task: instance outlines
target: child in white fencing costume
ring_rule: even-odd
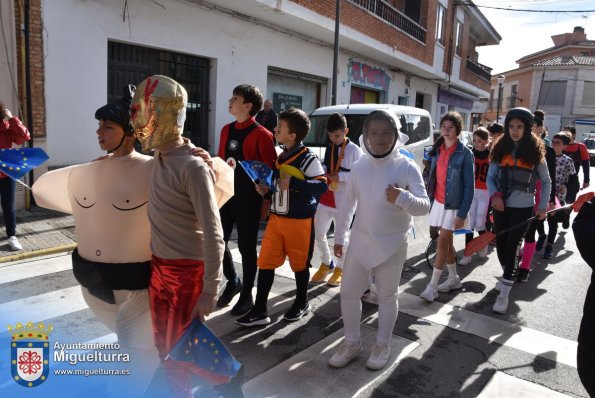
[[[375,345],[366,363],[367,368],[376,370],[385,367],[390,357],[390,343],[398,312],[397,297],[401,272],[407,253],[407,234],[412,225],[412,215],[420,216],[429,213],[430,203],[419,168],[413,160],[400,153],[399,149],[409,138],[399,132],[400,122],[392,115],[384,111],[374,111],[365,119],[361,140],[364,155],[354,164],[343,200],[339,207],[336,227],[334,252],[339,258],[343,255],[344,243],[354,212],[358,212],[351,233],[351,242],[345,257],[343,280],[341,287],[341,309],[344,325],[345,340],[329,361],[331,367],[342,367],[358,356],[361,349],[360,335],[361,307],[361,296],[368,286],[369,275],[374,275],[378,301],[378,331]]]

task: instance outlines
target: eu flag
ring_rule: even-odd
[[[266,164],[260,161],[254,160],[250,160],[248,161],[240,161],[239,163],[251,179],[255,182],[263,183],[267,185],[271,191],[275,191],[274,187],[272,183],[272,169]]]
[[[220,384],[227,383],[236,376],[242,365],[233,356],[218,337],[204,324],[197,318],[190,325],[165,359],[172,359],[199,376],[204,378],[215,384]]]
[[[31,170],[39,166],[50,158],[46,154],[41,148],[7,148],[5,149],[0,149],[0,171],[1,171],[13,179],[18,180]]]

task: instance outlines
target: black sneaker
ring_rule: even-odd
[[[545,246],[545,248],[543,256],[544,259],[551,259],[553,256],[553,248],[551,244],[549,244]]]
[[[251,295],[243,297],[241,294],[239,300],[234,306],[230,312],[232,316],[240,316],[245,314],[249,311],[251,310],[254,305],[253,300]]]
[[[520,268],[518,271],[517,280],[520,282],[524,283],[528,282],[530,270],[524,269],[525,268]]]
[[[266,325],[270,323],[271,321],[267,313],[259,311],[252,309],[244,316],[236,320],[235,323],[244,326],[251,326]]]
[[[217,301],[216,306],[220,308],[225,307],[232,301],[233,297],[241,292],[242,288],[242,282],[237,282],[228,281],[223,292]]]
[[[569,227],[569,216],[565,217],[562,223],[562,228],[564,229],[568,229]]]
[[[292,322],[300,320],[310,309],[309,302],[304,303],[300,303],[294,302],[291,308],[285,313],[284,318],[287,321]]]
[[[537,239],[535,250],[537,251],[541,251],[544,245],[547,238],[547,235],[543,234],[545,235],[539,235],[538,240]]]

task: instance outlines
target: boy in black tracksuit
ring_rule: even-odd
[[[238,301],[231,311],[232,315],[239,316],[249,311],[253,305],[252,290],[257,272],[257,242],[262,202],[262,197],[255,191],[254,183],[237,162],[245,160],[259,160],[272,167],[276,159],[276,153],[272,133],[256,122],[254,117],[262,105],[263,95],[256,86],[244,84],[234,88],[232,97],[229,101],[229,113],[235,117],[236,121],[222,127],[218,155],[234,169],[234,195],[220,210],[221,219],[226,246],[223,262],[223,273],[228,282],[217,302],[218,307],[226,307],[237,293],[241,293]],[[243,283],[239,279],[234,266],[231,252],[228,243],[235,224],[237,229],[238,248],[242,257]]]

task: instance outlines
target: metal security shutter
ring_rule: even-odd
[[[124,85],[131,83],[136,85],[150,75],[159,74],[170,77],[180,83],[188,91],[188,103],[186,119],[184,127],[184,136],[188,137],[195,145],[208,149],[209,75],[210,64],[209,59],[184,54],[109,41],[108,46],[108,101],[113,101],[119,99]]]

